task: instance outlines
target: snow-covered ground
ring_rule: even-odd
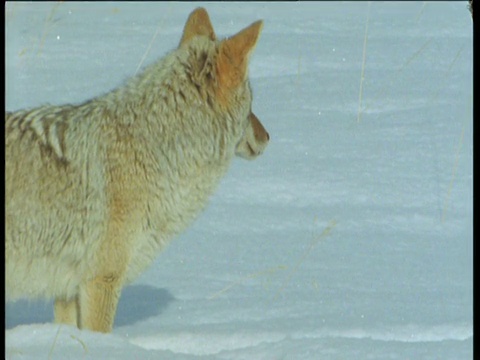
[[[78,103],[108,91],[177,45],[188,13],[200,4],[207,8],[218,36],[230,36],[259,18],[266,23],[251,61],[250,76],[254,93],[253,109],[270,133],[271,142],[264,155],[252,163],[237,159],[207,208],[191,228],[172,243],[139,279],[123,291],[113,333],[105,335],[52,324],[52,302],[20,301],[6,304],[6,355],[8,359],[453,359],[473,358],[473,238],[472,21],[466,2],[452,2],[198,3],[6,3],[6,106],[9,111],[44,104]]]

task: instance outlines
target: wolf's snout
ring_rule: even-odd
[[[249,160],[253,159],[257,157],[263,153],[268,144],[270,137],[268,133],[253,113],[249,117],[250,123],[245,132],[243,137],[237,145],[236,150],[236,155]]]

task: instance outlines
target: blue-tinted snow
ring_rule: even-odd
[[[472,21],[466,2],[437,2],[213,3],[7,3],[6,10],[6,106],[9,111],[44,104],[77,103],[109,91],[178,44],[185,20],[193,7],[206,6],[218,36],[230,36],[257,19],[265,19],[263,32],[251,60],[250,74],[254,95],[253,109],[269,131],[272,140],[264,155],[252,163],[237,159],[207,208],[194,225],[167,248],[147,272],[123,292],[113,334],[103,335],[52,324],[52,303],[20,301],[6,306],[6,354],[9,359],[51,358],[182,359],[468,359],[473,357],[472,214],[473,185],[472,156]],[[359,98],[367,17],[368,25],[361,102]]]

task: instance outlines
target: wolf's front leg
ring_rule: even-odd
[[[55,299],[54,306],[54,315],[56,323],[61,323],[70,325],[74,325],[78,327],[78,310],[77,297],[70,300],[66,300],[59,298]]]
[[[100,275],[89,281],[81,287],[79,300],[80,310],[80,328],[106,333],[111,332],[114,320],[118,302],[121,292],[122,282],[119,276],[115,274],[107,274],[105,275]]]
[[[125,274],[128,264],[127,248],[124,246],[127,241],[118,243],[114,240],[125,240],[114,232],[110,231],[113,236],[107,237],[99,248],[96,261],[91,263],[91,275],[86,277],[84,281],[80,286],[78,298],[79,310],[79,328],[106,333],[111,332],[122,287],[124,282]]]

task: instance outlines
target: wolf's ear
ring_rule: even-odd
[[[244,81],[247,75],[247,68],[249,56],[256,45],[261,30],[264,22],[260,20],[255,22],[235,35],[222,41],[220,44],[216,65],[217,74],[219,83],[219,88],[223,91],[236,88]]]
[[[198,36],[206,36],[215,41],[216,37],[214,31],[207,12],[204,8],[199,7],[192,12],[189,16],[186,23],[184,28],[183,35],[180,42],[179,47],[185,44],[190,41],[193,37]]]

